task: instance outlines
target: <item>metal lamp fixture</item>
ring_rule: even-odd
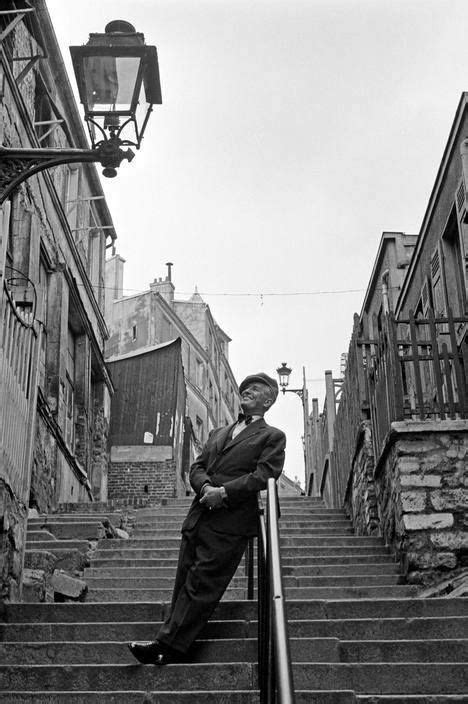
[[[301,399],[303,412],[303,425],[304,433],[302,438],[303,442],[306,490],[308,492],[312,476],[312,485],[313,485],[312,462],[311,433],[308,400],[308,391],[306,385],[305,368],[303,367],[303,387],[299,389],[286,388],[289,386],[289,378],[293,370],[284,362],[276,369],[279,379],[279,384],[284,395],[288,392],[296,394]],[[314,492],[313,486],[311,486],[310,491]]]
[[[84,105],[85,117],[91,139],[92,149],[66,148],[16,148],[0,147],[0,205],[18,185],[34,174],[57,165],[78,162],[99,162],[104,167],[103,176],[116,177],[116,170],[124,159],[131,161],[135,155],[129,147],[139,149],[153,105],[162,103],[156,46],[146,46],[143,34],[137,32],[130,23],[118,19],[107,25],[104,33],[90,34],[88,43],[83,46],[70,48],[81,101]]]
[[[116,19],[107,25],[104,33],[91,33],[87,45],[70,47],[80,98],[83,106],[93,149],[106,151],[108,158],[122,146],[133,146],[139,149],[153,105],[162,103],[157,53],[156,46],[146,46],[143,33],[138,33],[130,23]],[[104,175],[112,177],[116,175],[115,167],[111,165],[105,168]]]
[[[289,384],[289,379],[292,369],[287,366],[287,363],[283,362],[281,366],[276,370],[279,378],[279,384],[284,395],[287,389],[286,388]]]

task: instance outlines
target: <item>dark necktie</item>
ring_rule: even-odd
[[[247,415],[241,412],[241,413],[238,414],[238,421],[239,423],[243,422],[246,424],[244,425],[248,425],[252,422],[253,418],[251,415]]]

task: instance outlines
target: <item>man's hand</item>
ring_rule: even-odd
[[[200,504],[204,505],[210,510],[216,509],[221,507],[226,496],[226,490],[222,487],[215,487],[207,485],[203,488],[203,494],[200,500]]]

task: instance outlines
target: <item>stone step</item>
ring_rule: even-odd
[[[416,596],[418,588],[411,585],[387,585],[385,586],[370,586],[304,587],[286,587],[286,598],[295,600],[302,599],[367,599],[387,597],[394,598]],[[99,602],[112,601],[116,602],[135,601],[170,601],[172,594],[172,589],[130,588],[91,588],[86,597],[86,601],[93,602]],[[236,586],[227,590],[224,597],[228,600],[246,599],[247,595],[247,588],[241,589]]]
[[[291,564],[304,563],[305,558],[326,557],[328,562],[328,558],[347,557],[352,556],[355,562],[357,556],[366,555],[371,556],[379,561],[389,553],[387,549],[382,546],[378,549],[372,546],[340,546],[329,547],[331,546],[313,547],[304,546],[288,547],[287,551],[288,557],[284,559],[283,564]],[[98,549],[93,556],[93,564],[95,559],[126,558],[132,560],[144,558],[162,559],[169,558],[178,558],[178,545],[171,548],[137,548],[128,541],[121,541],[121,547],[108,548],[100,544]]]
[[[292,528],[287,528],[281,527],[280,534],[282,539],[286,538],[305,537],[308,539],[317,536],[325,536],[329,537],[342,536],[348,537],[353,535],[353,531],[351,527],[316,527],[308,529]],[[153,528],[147,528],[135,527],[132,532],[132,539],[149,539],[156,538],[160,539],[169,538],[180,538],[181,531],[180,526],[163,528],[159,527]],[[53,534],[58,536],[58,532]]]
[[[89,544],[88,540],[34,540],[29,540],[27,537],[26,544],[26,550],[53,550],[54,552],[57,550],[70,550],[77,549],[81,551],[87,551],[89,548]]]
[[[206,704],[260,704],[259,694],[257,690],[215,691],[208,692],[204,691],[158,691],[136,692],[109,691],[105,692],[11,692],[0,696],[0,702],[8,702],[8,704],[70,704],[86,704],[95,702],[99,704],[169,704],[198,704],[202,701]],[[356,704],[356,697],[352,691],[307,691],[305,692],[296,692],[296,704]],[[437,704],[450,704],[459,700],[445,698],[437,700]]]
[[[89,589],[123,589],[127,590],[140,589],[149,590],[160,589],[168,593],[172,592],[174,581],[173,577],[166,577],[162,576],[150,577],[140,576],[136,575],[128,577],[102,577],[98,575],[84,577]],[[245,589],[247,584],[247,578],[242,572],[233,577],[228,588],[236,588]],[[291,581],[290,586],[297,586],[295,582],[294,578],[289,578]]]
[[[419,618],[465,616],[468,612],[468,597],[423,599],[415,598],[389,598],[336,600],[332,599],[292,600],[287,603],[287,612],[289,620],[346,619],[415,619]],[[58,623],[148,621],[163,620],[169,605],[159,602],[136,603],[131,601],[118,604],[112,603],[57,603],[3,604],[0,609],[3,623]],[[240,600],[220,603],[214,613],[214,620],[256,620],[257,606],[255,601]]]
[[[448,663],[401,663],[368,663],[352,664],[318,663],[311,666],[307,664],[294,664],[293,669],[295,687],[299,689],[318,689],[327,687],[327,683],[332,682],[337,689],[352,689],[357,694],[408,694],[425,694],[438,695],[457,694],[468,691],[468,686],[466,664]]]
[[[50,522],[70,523],[72,522],[95,523],[100,523],[105,520],[109,520],[115,524],[116,520],[120,521],[121,517],[125,514],[119,513],[51,513],[47,514],[42,514],[38,517],[32,517],[28,518],[28,525],[46,524]]]
[[[336,517],[346,518],[346,514],[341,509],[328,509],[320,507],[314,508],[309,508],[305,507],[296,509],[295,507],[281,507],[281,520],[286,517],[314,517],[320,515],[326,517],[338,516]],[[171,508],[165,507],[154,509],[149,513],[143,514],[139,511],[136,518],[149,518],[165,516],[176,517],[183,517],[187,514],[189,506],[188,508],[180,507]]]
[[[463,663],[468,657],[468,639],[433,640],[357,641],[341,641],[336,638],[291,638],[290,642],[292,663],[377,663],[404,662],[423,663]],[[125,664],[132,665],[135,661],[128,649],[126,641],[121,637],[115,641],[80,641],[0,642],[0,660],[3,665],[27,664],[32,665]],[[256,662],[258,657],[257,638],[220,638],[213,640],[199,640],[189,657],[189,663],[229,663]]]
[[[202,701],[207,704],[260,704],[259,694],[257,690],[215,691],[209,692],[203,691],[158,691],[141,692],[119,691],[96,692],[46,691],[0,693],[0,701],[9,704],[77,704],[146,704],[198,704]],[[353,691],[339,690],[328,691],[296,690],[295,694],[296,704],[466,704],[466,695],[369,695],[355,695]]]
[[[394,618],[375,618],[300,620],[289,620],[289,634],[291,638],[336,638],[344,641],[349,640],[376,641],[454,639],[465,639],[468,631],[468,616],[442,616],[444,617]],[[0,624],[0,641],[19,642],[60,641],[111,641],[152,640],[159,629],[162,620],[148,621],[114,621],[19,623]],[[244,620],[210,620],[201,635],[205,639],[244,638],[255,638],[257,634],[256,614],[252,614],[255,618]]]
[[[56,539],[63,540],[96,540],[102,537],[104,528],[101,522],[87,523],[76,522],[68,523],[62,522],[60,523],[49,523],[43,528],[36,528],[28,523],[27,537],[27,541],[36,540],[41,540],[41,535],[49,533]]]
[[[466,638],[468,623],[468,616],[460,616],[428,617],[422,616],[415,618],[373,618],[302,620],[289,620],[289,633],[290,637],[306,638],[311,637],[334,637],[344,640],[360,639],[364,640],[384,640],[388,641],[401,639],[405,640],[416,639],[453,639]]]
[[[428,694],[422,695],[417,694],[415,695],[357,695],[355,701],[358,704],[466,704],[467,698],[466,694],[458,695],[432,695]],[[302,701],[299,697],[298,702]]]
[[[381,586],[385,587],[401,584],[403,579],[398,575],[361,575],[351,576],[283,576],[283,586],[287,588],[334,587]],[[172,590],[174,581],[173,577],[165,577],[158,574],[150,576],[138,572],[129,576],[118,575],[109,577],[98,575],[91,576],[88,574],[84,577],[89,589],[112,589],[117,588],[126,589],[143,589],[148,590],[157,589]],[[238,576],[234,576],[230,584],[231,587],[245,588],[247,581],[247,577],[240,574]]]
[[[293,520],[295,519],[285,520],[282,519],[279,524],[281,532],[292,530],[296,530],[307,531],[311,529],[328,527],[335,528],[341,527],[345,529],[352,528],[352,524],[347,520],[312,520],[308,521],[304,520]],[[161,518],[150,522],[144,521],[138,521],[133,524],[135,530],[152,530],[171,529],[180,531],[183,521],[179,519],[169,520],[165,518]]]
[[[398,564],[394,562],[393,558],[388,552],[380,553],[371,552],[364,554],[342,555],[338,556],[328,555],[310,557],[302,556],[300,562],[301,568],[297,567],[297,558],[282,557],[282,563],[285,574],[289,569],[321,569],[323,565],[331,569],[335,566],[345,569],[355,564],[366,565],[370,568],[374,565],[387,565],[398,571]],[[116,557],[107,551],[102,553],[94,553],[91,566],[98,568],[103,567],[159,567],[177,567],[177,551],[170,552],[170,557],[134,558],[131,551],[125,551],[124,556]]]
[[[57,540],[57,536],[56,536],[47,530],[41,529],[43,530],[32,530],[28,528],[27,533],[27,541],[28,543],[40,541],[46,541],[48,542]]]
[[[329,546],[348,549],[350,546],[360,548],[365,547],[384,548],[381,538],[346,536],[325,536],[321,535],[310,537],[306,536],[296,537],[281,536],[280,537],[280,544],[283,549],[292,548],[317,548]],[[178,548],[180,544],[180,533],[176,536],[164,538],[165,537],[133,538],[126,540],[116,538],[100,540],[98,544],[98,550],[112,550],[124,547],[134,549],[157,549]]]
[[[359,577],[365,575],[373,576],[382,575],[399,575],[399,566],[395,563],[360,564],[358,563],[345,565],[326,565],[315,567],[283,567],[283,577],[315,577],[338,576]],[[174,578],[176,573],[176,562],[171,566],[160,567],[156,565],[147,567],[143,566],[119,567],[105,566],[94,566],[96,561],[92,560],[93,567],[84,569],[84,579],[95,578],[120,579],[133,577],[138,578]],[[242,562],[239,569],[245,569]]]
[[[313,554],[301,554],[298,556],[291,556],[294,550],[288,549],[287,553],[283,553],[281,557],[282,566],[286,567],[290,566],[294,567],[299,564],[303,567],[326,565],[346,565],[359,563],[360,564],[374,564],[388,562],[386,563],[396,565],[393,555],[385,547],[380,550],[365,550],[359,549],[359,553],[356,549],[343,551],[336,555],[336,550],[330,551],[313,552]]]
[[[172,595],[172,586],[169,588],[119,588],[99,588],[91,587],[86,595],[86,602],[124,602],[128,601],[137,602],[170,602]],[[247,599],[247,586],[242,587],[236,586],[228,587],[223,597],[223,601],[242,600]]]
[[[394,562],[372,562],[366,563],[359,563],[361,562],[342,564],[326,564],[322,565],[318,564],[304,565],[296,566],[283,564],[282,568],[283,576],[302,576],[302,575],[314,577],[331,575],[336,576],[347,575],[347,576],[400,574],[400,565]]]
[[[247,690],[256,688],[257,678],[257,667],[250,663],[202,664],[171,665],[157,670],[152,666],[128,665],[69,665],[65,667],[54,665],[13,665],[0,667],[0,692],[41,690],[66,691],[152,691],[156,675],[160,691],[179,690],[182,681],[186,690],[210,691],[214,689],[231,691],[236,689]],[[294,663],[293,668],[294,683],[298,689],[311,690],[328,690],[331,681],[338,690],[353,690],[357,693],[370,694],[456,694],[468,690],[466,666],[460,663],[398,663]]]

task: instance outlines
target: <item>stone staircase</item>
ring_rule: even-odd
[[[173,583],[181,521],[187,510],[187,500],[174,500],[168,505],[138,510],[131,540],[101,539],[83,576],[88,585],[87,603],[10,604],[2,607],[0,622],[0,702],[32,704],[80,702],[159,703],[254,704],[258,703],[256,653],[256,602],[246,602],[246,576],[242,565],[194,651],[192,663],[158,668],[136,664],[126,647],[126,641],[153,639],[165,614]],[[325,508],[321,500],[295,497],[281,499],[281,545],[297,703],[319,704],[403,704],[442,704],[468,702],[467,661],[468,599],[419,599],[413,586],[403,584],[396,564],[379,538],[355,536],[342,511]],[[69,524],[92,522],[84,517],[65,515],[49,521],[50,540],[77,541],[83,534]],[[37,533],[37,525],[31,524],[31,538],[36,546],[49,542]]]

